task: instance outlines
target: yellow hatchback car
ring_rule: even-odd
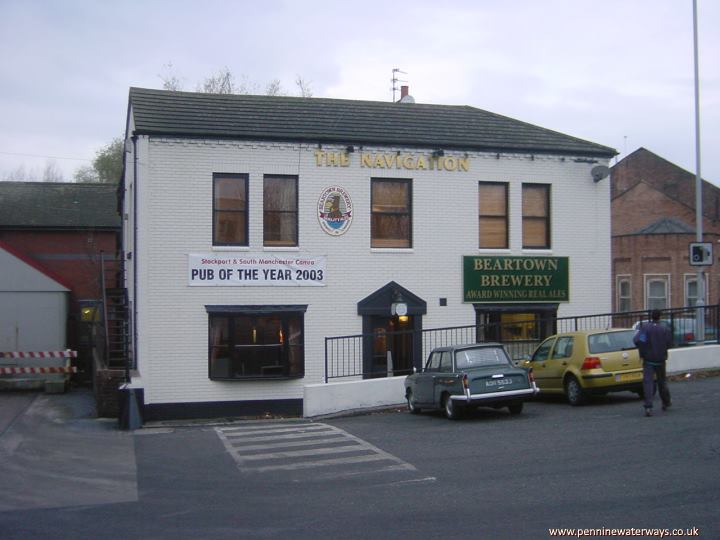
[[[603,395],[609,392],[628,391],[635,392],[642,396],[642,365],[637,348],[633,341],[635,331],[631,329],[606,329],[563,333],[549,337],[539,345],[528,362],[541,393],[564,393],[571,405],[581,405],[590,394]]]

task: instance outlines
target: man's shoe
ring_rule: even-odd
[[[671,407],[672,403],[662,404],[662,410],[665,411],[669,408]]]
[[[652,415],[652,409],[650,408],[645,408],[645,416],[647,417],[651,417]]]

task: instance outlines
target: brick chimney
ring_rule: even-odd
[[[407,85],[402,85],[401,88],[401,92],[400,99],[401,99],[409,95],[409,86]]]

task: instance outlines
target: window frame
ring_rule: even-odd
[[[248,247],[250,234],[249,227],[249,174],[245,173],[213,173],[212,196],[212,246],[231,246]],[[239,180],[244,180],[245,200],[244,210],[222,210],[217,208],[217,185],[219,181],[228,179]],[[217,237],[218,231],[216,226],[218,213],[243,213],[244,217],[245,237],[244,241],[236,242],[220,242]]]
[[[669,274],[646,274],[644,277],[644,310],[659,309],[668,309],[672,305],[671,301],[670,276]],[[653,282],[663,282],[665,286],[665,305],[661,307],[659,306],[651,306],[650,303],[651,298],[650,295],[650,287]],[[652,297],[653,299],[660,297]]]
[[[270,248],[299,247],[299,177],[296,175],[272,174],[265,174],[263,177],[263,247]],[[265,198],[266,182],[268,179],[282,179],[294,182],[295,198],[295,206],[293,210],[268,210],[266,206],[266,196]],[[283,240],[268,240],[267,235],[269,227],[268,222],[268,214],[294,214],[295,234],[293,239],[289,241]]]
[[[441,356],[440,363],[438,371],[442,373],[453,373],[454,357],[454,351],[447,351],[443,351]]]
[[[509,182],[490,182],[480,181],[478,184],[478,241],[479,249],[509,249],[510,226],[509,219]],[[481,213],[481,202],[482,198],[481,193],[483,187],[489,187],[492,186],[500,186],[504,188],[504,215],[500,216],[496,215],[486,215]],[[482,222],[483,218],[488,219],[494,219],[498,220],[503,219],[505,236],[504,239],[504,245],[500,246],[488,245],[483,245],[482,234]]]
[[[691,304],[689,301],[691,297],[689,294],[689,287],[691,283],[695,283],[697,293],[697,274],[689,273],[685,273],[683,277],[684,303],[684,307],[696,307],[697,301],[697,296],[693,296],[696,304]],[[703,279],[704,305],[708,305],[709,294],[707,274],[703,272]]]
[[[548,250],[552,248],[552,233],[551,224],[552,208],[551,204],[552,200],[552,185],[545,183],[522,183],[522,192],[521,196],[522,200],[522,248],[528,250]],[[538,216],[526,216],[525,211],[525,197],[526,191],[531,189],[538,190],[542,189],[545,190],[545,199],[547,212],[544,217]],[[542,220],[545,224],[545,240],[543,245],[532,245],[526,244],[526,223],[531,222],[537,222]]]
[[[574,349],[574,343],[575,339],[574,336],[559,336],[553,345],[552,356],[551,354],[552,359],[561,359],[572,358],[573,353]],[[565,349],[561,354],[559,351],[561,344],[569,343],[570,343],[569,347]]]
[[[305,377],[305,315],[308,305],[249,306],[235,305],[205,306],[208,317],[208,379],[216,381],[274,380],[299,379]],[[252,320],[280,318],[281,344],[263,343],[250,346],[259,349],[266,348],[276,350],[279,344],[280,362],[269,366],[261,366],[260,371],[251,372],[247,375],[230,374],[234,367],[247,365],[249,358],[240,356],[240,351],[247,346],[237,334],[237,325],[235,321],[243,318]],[[218,365],[219,357],[214,355],[214,350],[223,347],[213,342],[213,330],[217,328],[213,323],[220,320],[227,320],[227,350],[228,348],[226,374],[217,374],[221,369]],[[299,325],[299,342],[293,345],[290,326],[293,323]],[[294,346],[299,356],[294,359],[297,366],[294,371],[291,350]],[[253,355],[252,359],[256,360],[257,356]]]
[[[440,363],[442,358],[441,351],[433,351],[429,357],[424,370],[426,372],[435,372],[439,371]]]
[[[616,312],[628,312],[632,311],[632,276],[630,275],[625,274],[616,276]],[[626,283],[628,288],[628,295],[624,296],[622,293],[622,287],[623,283]],[[628,309],[622,310],[623,302],[627,302]]]
[[[540,362],[547,361],[551,356],[552,351],[554,348],[555,342],[557,338],[556,336],[551,336],[542,342],[537,348],[533,354],[530,360],[532,362]],[[540,356],[541,353],[545,353],[544,357]]]
[[[412,179],[394,178],[381,178],[371,177],[370,196],[370,236],[371,248],[376,249],[412,249],[413,245],[413,202]],[[374,187],[376,183],[386,183],[403,184],[407,186],[407,212],[380,212],[374,210],[375,202]],[[375,216],[406,216],[408,223],[407,245],[389,245],[394,239],[389,240],[375,239]],[[382,241],[383,245],[377,243]]]

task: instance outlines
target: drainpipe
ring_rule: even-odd
[[[137,317],[137,297],[138,283],[137,279],[138,273],[137,266],[138,262],[137,258],[138,250],[137,246],[138,232],[138,222],[137,218],[138,212],[138,161],[137,142],[138,138],[135,134],[132,138],[133,144],[133,223],[133,248],[132,252],[133,284],[132,315],[132,332],[133,338],[132,342],[133,358],[135,365],[138,366]],[[130,383],[129,366],[129,359],[126,359],[126,382]]]

